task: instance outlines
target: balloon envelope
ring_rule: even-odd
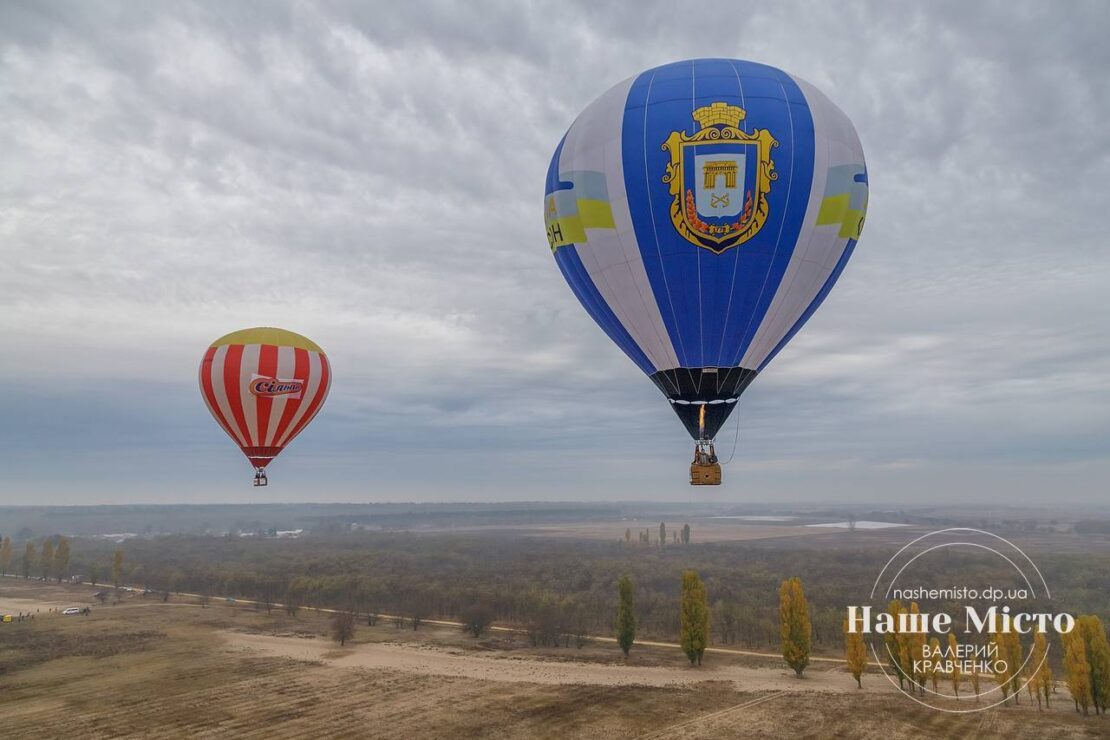
[[[217,340],[206,350],[199,369],[199,381],[202,395],[212,415],[256,468],[265,468],[305,427],[319,411],[330,388],[331,372],[328,360],[322,349],[310,340],[298,334],[281,329],[260,327],[233,332]]]
[[[595,101],[576,119],[554,152],[545,187],[545,224],[556,263],[581,304],[606,333],[663,392],[694,439],[712,439],[734,407],[739,396],[819,307],[850,258],[862,228],[868,193],[866,166],[858,138],[850,120],[815,87],[774,67],[739,60],[703,59],[666,64],[619,83]]]

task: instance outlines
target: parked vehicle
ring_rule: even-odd
[[[62,614],[67,616],[72,615],[77,615],[81,613],[81,609],[76,607],[70,607],[63,610]]]

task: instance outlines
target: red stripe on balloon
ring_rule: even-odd
[[[310,369],[309,354],[306,349],[295,348],[295,365],[293,378],[304,381],[304,388],[299,399],[287,399],[283,413],[272,441],[275,445],[279,443],[285,431],[288,427],[301,403],[306,402],[305,396],[308,390]]]
[[[207,404],[212,414],[223,429],[233,440],[238,445],[239,441],[221,410],[213,388],[212,379],[212,371],[217,347],[209,347],[202,361],[199,372],[202,391]]]
[[[274,398],[267,396],[255,396],[256,404],[256,414],[257,432],[256,439],[260,445],[265,445],[266,437]],[[272,378],[277,376],[278,354],[278,346],[262,344],[260,348],[258,374],[265,377]]]
[[[313,419],[328,391],[329,375],[329,367],[327,358],[322,354],[319,355],[320,361],[321,379],[316,393],[313,397],[309,406],[304,415],[290,434],[286,442],[287,443],[297,436],[304,427]]]
[[[243,345],[228,345],[223,368],[223,377],[224,387],[233,416],[245,442],[244,447],[254,446],[254,443],[245,420],[240,385]]]

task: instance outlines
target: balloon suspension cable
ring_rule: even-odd
[[[721,462],[725,465],[730,464],[734,458],[737,447],[739,434],[739,428],[740,426],[739,415],[734,413],[735,419],[735,435],[731,453],[728,460]]]
[[[255,487],[266,486],[268,485],[268,479],[264,468],[260,467],[255,469],[254,483],[253,484]]]

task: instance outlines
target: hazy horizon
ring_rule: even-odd
[[[553,6],[185,3],[171,6],[12,2],[0,5],[0,259],[0,384],[0,505],[423,501],[651,501],[923,504],[1102,506],[1110,473],[1110,264],[1101,217],[1110,196],[1109,5],[983,3],[704,6],[686,22],[671,3],[643,3],[632,16],[619,7],[577,2]],[[868,221],[852,262],[814,319],[752,385],[718,439],[725,485],[709,492],[686,485],[691,443],[661,394],[582,312],[551,258],[542,217],[543,180],[552,151],[577,114],[610,86],[649,67],[686,57],[739,57],[778,66],[817,85],[853,119],[866,153],[870,182]],[[252,489],[250,465],[210,417],[197,389],[196,368],[210,341],[237,328],[279,325],[313,338],[327,351],[335,372],[331,396],[315,422],[272,464],[268,489]]]

